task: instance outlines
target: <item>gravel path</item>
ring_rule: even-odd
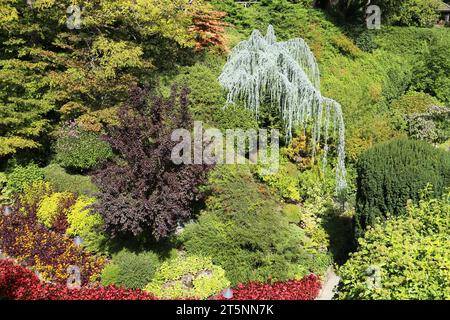
[[[327,272],[326,278],[318,297],[317,296],[316,300],[332,300],[335,294],[335,289],[336,289],[338,284],[339,284],[340,279],[335,273],[332,267],[330,267]]]

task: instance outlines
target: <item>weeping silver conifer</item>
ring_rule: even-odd
[[[257,30],[253,31],[249,39],[238,44],[233,50],[219,78],[221,84],[227,92],[227,105],[232,104],[239,100],[243,101],[246,107],[253,111],[257,118],[261,103],[266,102],[279,109],[285,126],[288,141],[292,140],[292,133],[294,126],[306,127],[311,126],[313,147],[317,144],[323,135],[325,136],[324,159],[325,164],[327,159],[329,131],[333,125],[333,130],[338,136],[338,162],[336,170],[337,191],[341,192],[346,188],[345,149],[345,127],[340,104],[333,100],[322,96],[320,92],[320,75],[318,66],[313,54],[304,40],[300,38],[294,39],[284,42],[277,42],[273,27],[269,26],[265,37]]]

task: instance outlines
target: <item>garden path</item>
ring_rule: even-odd
[[[332,300],[336,292],[335,290],[337,287],[339,283],[340,279],[336,274],[334,271],[333,267],[330,267],[327,272],[325,281],[320,292],[318,298],[317,296],[316,300]]]

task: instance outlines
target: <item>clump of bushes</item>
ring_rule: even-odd
[[[46,181],[50,182],[52,186],[56,192],[71,192],[80,195],[93,196],[98,190],[95,184],[93,184],[90,177],[76,174],[70,174],[65,171],[60,165],[56,164],[51,164],[46,167],[42,169],[43,174]]]
[[[264,166],[260,165],[256,170],[256,174],[260,180],[272,188],[283,198],[287,200],[294,201],[299,201],[301,198],[299,187],[298,175],[299,171],[297,169],[296,165],[290,162],[285,158],[283,157],[280,162],[280,166],[278,172],[271,174],[263,174]]]
[[[210,187],[213,194],[207,201],[207,208],[201,214],[197,222],[188,224],[179,237],[188,255],[199,255],[211,257],[214,264],[223,267],[229,280],[234,285],[240,282],[257,281],[265,281],[270,277],[275,280],[301,279],[304,275],[314,272],[321,274],[328,266],[330,259],[327,253],[305,248],[306,244],[310,241],[299,226],[289,223],[289,219],[281,212],[281,205],[266,187],[256,182],[248,166],[232,166],[228,165],[219,167],[212,173]]]
[[[410,91],[405,94],[392,102],[392,109],[399,112],[404,115],[414,113],[420,113],[424,112],[431,106],[439,104],[438,100],[426,93],[420,92]]]
[[[160,265],[159,256],[155,253],[150,251],[148,252],[143,252],[135,253],[125,249],[124,249],[113,256],[111,263],[106,266],[101,275],[101,283],[106,286],[112,284],[134,289],[143,289],[153,278]]]
[[[110,159],[113,155],[110,145],[101,139],[97,133],[84,131],[78,128],[75,123],[74,123],[64,127],[60,131],[59,136],[55,146],[56,160],[62,167],[81,172],[91,169],[100,162]]]
[[[36,221],[36,217],[23,215],[18,212],[14,212],[8,216],[0,216],[0,247],[3,253],[15,258],[17,261],[26,266],[33,267],[44,279],[65,285],[68,279],[71,275],[68,271],[68,266],[76,266],[80,268],[81,284],[84,285],[98,278],[105,263],[105,258],[94,256],[86,252],[71,239],[67,237],[62,233],[52,231]]]
[[[158,297],[167,299],[182,298],[190,298],[205,299],[215,294],[228,287],[230,283],[226,278],[224,270],[220,267],[213,265],[211,259],[198,256],[191,256],[185,257],[181,256],[176,259],[164,262],[156,273],[153,280],[145,287],[144,291],[148,292]]]
[[[26,166],[21,166],[19,165],[13,168],[11,172],[7,176],[7,181],[6,188],[11,194],[15,194],[19,193],[29,184],[35,181],[43,180],[43,173],[41,169],[35,164],[30,164]]]
[[[448,280],[450,276],[450,240],[448,236],[450,232],[450,192],[439,198],[435,199],[423,198],[417,205],[410,201],[407,206],[405,215],[388,220],[383,224],[379,224],[369,229],[359,241],[359,248],[343,266],[339,271],[342,280],[337,296],[342,299],[423,300],[450,300],[450,289]]]
[[[373,147],[362,155],[357,164],[357,201],[356,224],[356,233],[359,237],[367,227],[385,219],[388,214],[399,215],[405,212],[405,206],[408,198],[418,202],[420,192],[429,182],[434,186],[436,194],[441,194],[450,184],[450,153],[437,149],[425,142],[406,139],[398,139],[393,141]]]

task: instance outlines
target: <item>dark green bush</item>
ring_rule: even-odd
[[[399,215],[403,213],[408,199],[418,201],[420,192],[429,182],[434,186],[436,194],[441,194],[446,187],[450,186],[450,153],[437,149],[425,142],[406,139],[398,139],[387,143],[378,145],[366,151],[360,158],[357,164],[357,199],[356,232],[357,236],[361,236],[365,228],[385,219],[388,214]]]
[[[116,285],[134,289],[138,288],[142,289],[152,280],[155,273],[158,269],[160,265],[159,258],[157,254],[152,251],[136,253],[124,249],[115,255],[114,255],[111,263],[106,267],[102,273],[102,284],[105,285],[116,284]]]
[[[44,176],[46,181],[50,182],[55,191],[60,192],[71,192],[80,195],[85,194],[83,195],[91,196],[95,194],[98,190],[95,184],[91,183],[91,178],[87,176],[72,174],[67,173],[60,165],[56,164],[52,164],[42,169]]]
[[[227,165],[216,169],[212,174],[211,181],[213,196],[207,200],[207,209],[200,216],[198,222],[187,225],[180,237],[188,255],[198,255],[212,258],[213,263],[220,266],[226,271],[226,275],[233,285],[254,280],[266,281],[270,278],[281,281],[296,278],[300,278],[312,271],[319,273],[323,272],[329,263],[329,256],[325,253],[320,253],[312,249],[307,249],[305,244],[309,242],[302,228],[289,223],[289,219],[281,212],[281,205],[265,186],[256,183],[247,166],[233,166]]]
[[[97,133],[83,131],[77,128],[65,127],[61,131],[55,146],[56,160],[62,167],[81,172],[87,170],[91,169],[100,162],[108,159],[113,156],[112,150],[109,144],[101,139]]]

